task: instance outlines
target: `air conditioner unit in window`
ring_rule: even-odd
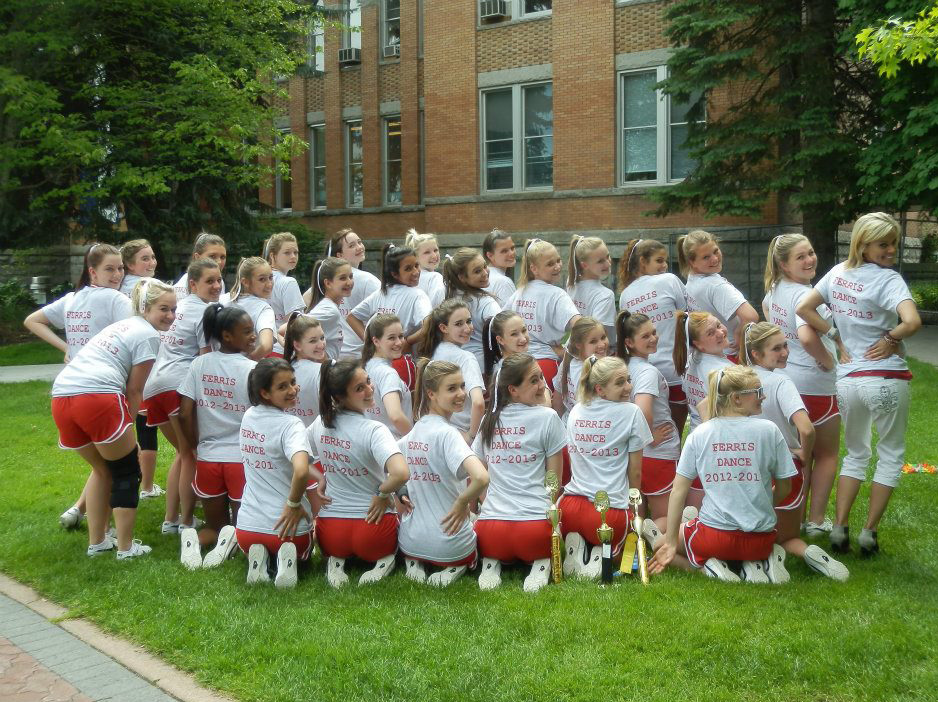
[[[383,52],[384,58],[395,57],[400,57],[400,44],[395,44],[393,45],[384,46]]]
[[[510,17],[509,5],[507,0],[480,0],[480,19],[483,21],[504,19]]]
[[[357,48],[353,48],[343,48],[339,50],[339,62],[340,66],[358,64],[361,62],[361,49]]]

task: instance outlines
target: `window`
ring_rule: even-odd
[[[310,146],[311,193],[310,198],[313,208],[325,208],[327,204],[326,197],[326,172],[325,149],[325,129],[323,125],[310,127],[309,142]]]
[[[292,210],[292,180],[290,172],[291,162],[287,162],[288,171],[286,175],[282,174],[280,170],[281,163],[278,159],[275,163],[276,172],[275,177],[275,207],[279,210]],[[284,130],[279,133],[284,136],[290,134],[289,130]]]
[[[513,191],[535,189],[548,189],[552,187],[552,82],[511,87],[483,92],[483,190],[488,191]]]
[[[384,148],[385,162],[384,185],[384,204],[399,205],[402,201],[401,121],[399,116],[384,119]]]
[[[680,103],[671,99],[655,88],[656,84],[667,76],[666,68],[662,66],[651,69],[622,73],[620,79],[620,115],[621,135],[619,148],[620,172],[619,183],[665,183],[682,179],[690,173],[695,164],[685,147],[689,123],[693,121],[703,122],[706,116],[691,109],[699,99],[699,94],[692,97],[689,103]]]
[[[346,149],[346,169],[347,173],[346,184],[346,204],[350,207],[363,207],[362,126],[361,121],[347,122]]]
[[[342,48],[354,48],[361,49],[361,0],[348,0],[344,14],[343,23],[347,29],[342,34]]]
[[[520,0],[521,15],[524,16],[534,14],[549,13],[552,9],[552,0]]]
[[[307,37],[307,67],[322,72],[325,70],[324,44],[325,34],[325,28],[323,16],[317,15],[309,19],[309,31]],[[318,0],[316,0],[311,4],[318,5]]]
[[[400,0],[384,0],[383,6],[384,10],[382,41],[384,50],[382,54],[386,57],[399,55],[400,39]]]

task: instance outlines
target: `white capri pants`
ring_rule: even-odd
[[[872,425],[874,421],[878,434],[877,454],[878,458],[873,478],[874,482],[890,487],[897,485],[905,459],[905,434],[907,426],[910,398],[910,381],[870,376],[838,378],[837,385],[838,401],[843,420],[846,455],[842,463],[841,475],[864,481],[872,454]]]

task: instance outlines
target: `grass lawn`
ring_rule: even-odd
[[[109,631],[125,636],[212,686],[242,700],[594,700],[598,699],[685,700],[931,700],[938,688],[936,492],[938,475],[905,475],[879,533],[883,552],[873,560],[843,557],[853,576],[846,585],[825,580],[789,557],[792,582],[784,587],[731,585],[688,574],[666,573],[644,588],[630,580],[605,591],[592,584],[566,582],[529,597],[521,591],[522,572],[508,574],[501,590],[482,594],[470,576],[443,592],[417,586],[398,573],[376,586],[332,591],[326,584],[318,560],[294,591],[246,587],[244,557],[234,558],[218,570],[189,573],[178,564],[178,539],[158,535],[163,501],[145,501],[140,511],[138,536],[155,548],[149,559],[127,563],[85,557],[85,531],[65,533],[56,518],[79,492],[87,472],[76,456],[59,450],[49,413],[48,384],[36,382],[7,388],[0,414],[5,449],[0,459],[0,569]],[[908,440],[908,460],[938,463],[932,395],[938,387],[938,369],[912,362],[914,394]],[[850,529],[857,535],[863,509],[857,509]],[[161,477],[170,459],[167,452],[160,457]]]
[[[43,341],[34,341],[0,346],[0,367],[39,364],[57,364],[63,362],[63,353]]]

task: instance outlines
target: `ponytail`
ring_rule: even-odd
[[[679,309],[675,315],[676,322],[675,327],[675,336],[673,352],[673,359],[676,371],[680,376],[685,373],[690,354],[692,350],[692,342],[697,338],[701,329],[711,315],[706,312],[688,312]]]
[[[246,317],[250,321],[250,316],[246,310],[235,305],[225,306],[216,302],[207,305],[203,313],[203,330],[206,342],[216,341],[221,343],[223,332],[232,330],[237,323]]]
[[[515,317],[522,318],[512,310],[503,310],[493,317],[485,320],[483,324],[482,335],[483,358],[485,367],[484,372],[486,376],[491,375],[494,366],[503,356],[502,350],[497,340],[498,336],[503,336],[505,326],[509,320]]]
[[[764,288],[766,293],[770,292],[778,283],[783,275],[781,267],[781,263],[787,263],[792,250],[797,244],[810,241],[801,234],[782,234],[774,237],[769,244],[764,279]]]
[[[710,371],[707,381],[708,391],[705,401],[708,415],[711,419],[717,417],[725,415],[730,403],[730,397],[733,393],[759,386],[759,379],[755,372],[752,368],[741,366],[732,365]]]
[[[262,266],[269,265],[265,259],[260,257],[255,256],[253,257],[243,258],[239,263],[236,275],[236,282],[231,291],[230,297],[231,302],[235,302],[243,293],[243,281],[250,279],[256,269]]]
[[[521,260],[521,271],[517,286],[517,289],[523,289],[533,278],[530,266],[552,250],[556,251],[555,247],[549,242],[536,238],[525,240],[524,248]]]
[[[616,339],[616,356],[626,361],[630,360],[631,354],[626,343],[627,338],[632,340],[637,332],[644,324],[650,320],[647,315],[640,313],[631,313],[628,309],[623,309],[617,316],[615,321]]]
[[[502,367],[492,380],[490,384],[490,394],[492,398],[492,405],[490,410],[483,418],[479,431],[484,446],[490,447],[498,425],[501,412],[510,400],[508,389],[509,385],[516,386],[520,385],[523,381],[532,364],[536,363],[535,359],[528,353],[517,353],[504,359]]]
[[[444,280],[445,292],[447,299],[456,295],[462,295],[466,297],[473,297],[492,296],[487,292],[480,288],[471,287],[462,280],[460,276],[467,276],[470,264],[481,256],[484,263],[485,257],[476,249],[468,247],[461,247],[451,256],[447,255],[444,259],[442,265],[442,275]]]
[[[596,396],[595,386],[605,386],[613,375],[625,367],[625,361],[616,357],[601,357],[591,356],[584,361],[579,384],[576,390],[576,401],[585,405],[589,405]]]
[[[361,362],[353,359],[338,360],[326,360],[321,366],[320,373],[319,402],[320,415],[323,425],[327,428],[335,428],[335,421],[341,402],[348,394],[349,386],[356,371],[364,366]]]
[[[582,346],[588,334],[597,328],[603,328],[602,323],[592,317],[584,316],[578,319],[571,328],[568,340],[564,346],[564,352],[560,370],[561,379],[560,392],[565,396],[569,373],[569,368],[573,357],[580,359],[583,353]]]
[[[373,316],[366,327],[361,361],[362,367],[376,355],[376,346],[373,339],[377,338],[380,339],[392,324],[401,324],[400,320],[396,315],[390,314],[380,314]]]
[[[429,413],[429,400],[427,396],[427,391],[437,391],[443,378],[454,373],[461,373],[461,368],[452,362],[422,358],[417,363],[417,373],[414,394],[414,400],[413,416],[415,420]]]
[[[750,352],[755,351],[762,353],[767,340],[776,334],[782,333],[781,329],[776,325],[769,322],[760,322],[758,323],[748,323],[743,331],[741,352],[739,356],[739,361],[740,365],[749,366],[757,365]]]
[[[325,296],[325,282],[333,280],[342,268],[349,265],[348,261],[335,257],[328,257],[315,263],[311,277],[310,290],[310,302],[305,311],[310,312]]]
[[[389,242],[382,248],[381,261],[381,291],[387,293],[388,289],[395,285],[401,284],[399,279],[400,269],[400,263],[408,256],[412,256],[416,257],[416,253],[412,248],[404,246],[399,246]]]
[[[315,328],[321,327],[321,323],[317,318],[294,311],[290,316],[286,328],[283,347],[284,349],[283,357],[288,363],[292,363],[295,359],[296,353],[295,344],[301,340],[308,330]]]
[[[677,241],[678,257],[681,275],[686,279],[691,271],[691,263],[695,260],[697,247],[705,243],[719,243],[719,239],[708,232],[698,229],[696,229],[683,236],[679,237]]]
[[[90,269],[98,267],[108,255],[122,256],[120,252],[117,248],[108,244],[96,243],[90,246],[85,252],[82,271],[77,285],[75,289],[77,291],[91,284]]]
[[[421,340],[419,352],[422,357],[432,358],[436,349],[443,340],[443,333],[440,329],[440,325],[448,325],[451,317],[458,309],[470,309],[465,301],[460,298],[448,298],[435,308],[431,312],[422,323]]]

